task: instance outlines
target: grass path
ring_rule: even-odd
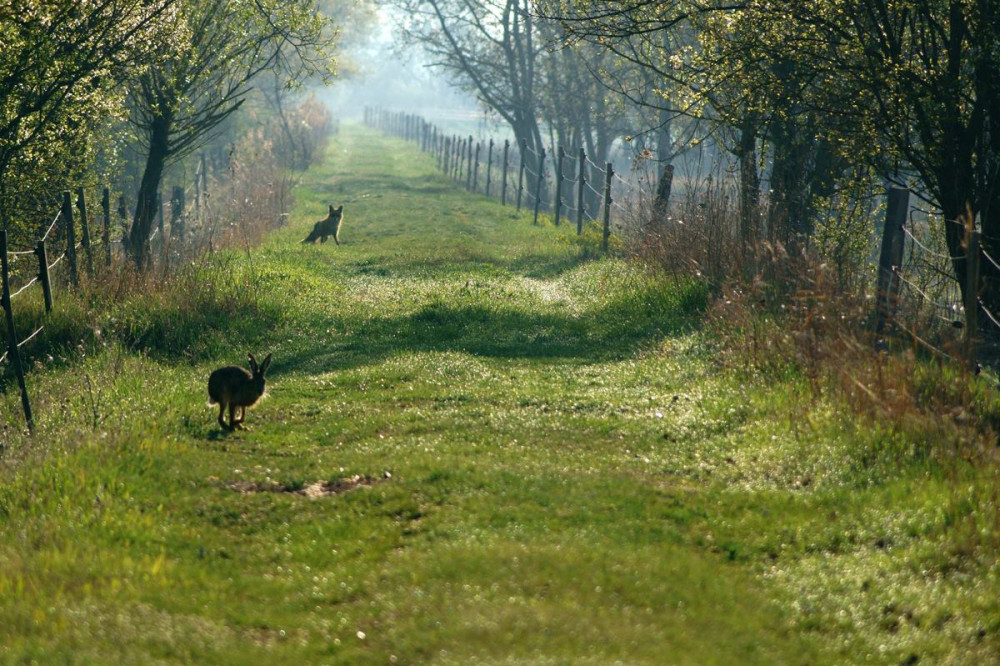
[[[847,522],[880,499],[853,500],[828,470],[830,493],[802,499],[787,489],[803,470],[832,469],[817,452],[791,457],[769,435],[788,430],[781,412],[759,421],[765,399],[717,376],[693,325],[707,295],[697,285],[667,284],[617,260],[594,260],[568,230],[532,226],[529,219],[458,189],[434,174],[430,160],[401,144],[350,125],[334,140],[326,164],[307,173],[293,221],[250,257],[219,258],[189,309],[150,304],[148,353],[140,356],[115,348],[81,360],[73,375],[97,382],[102,393],[43,401],[40,411],[53,425],[39,436],[47,447],[6,474],[0,501],[0,662],[80,663],[595,664],[832,664],[860,644],[847,626],[827,625],[831,589],[812,594],[813,613],[760,576],[767,553],[785,547],[798,553],[835,539],[843,523],[813,524],[836,503]],[[244,362],[246,352],[274,354],[268,399],[247,414],[248,431],[222,434],[204,404],[204,382],[212,366]],[[346,205],[341,246],[298,244],[329,203]],[[66,371],[39,372],[35,379],[43,393],[67,385]],[[171,330],[197,325],[200,333],[181,350],[171,347]],[[891,645],[870,661],[896,664],[909,646]],[[803,452],[832,432],[821,424],[797,442]],[[749,438],[768,445],[741,447]]]

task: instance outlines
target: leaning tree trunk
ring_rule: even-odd
[[[128,252],[139,270],[144,268],[148,259],[149,240],[154,220],[158,210],[158,194],[168,154],[170,122],[169,118],[156,118],[151,125],[149,148],[146,163],[137,197],[137,204],[128,240]]]

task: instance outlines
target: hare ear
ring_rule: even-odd
[[[260,365],[259,370],[260,374],[264,374],[269,366],[271,359],[272,354],[268,354]]]
[[[257,372],[258,367],[255,359],[253,355],[254,354],[248,354],[248,357],[251,370],[255,373]]]

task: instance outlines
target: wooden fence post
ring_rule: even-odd
[[[89,224],[89,218],[87,208],[84,187],[77,187],[77,207],[80,214],[81,230],[81,241],[85,256],[87,273],[89,277],[93,277],[93,260]]]
[[[478,188],[478,177],[480,165],[480,160],[482,143],[477,141],[475,148],[474,170],[473,174],[471,191],[475,192]]]
[[[443,170],[445,176],[450,176],[450,172],[453,148],[452,143],[453,136],[444,136],[444,149],[442,157],[444,166]]]
[[[110,267],[112,260],[111,246],[110,239],[111,213],[110,204],[110,188],[104,187],[102,195],[103,222],[102,233],[102,240],[105,250],[105,265]]]
[[[965,306],[965,336],[967,361],[974,371],[976,367],[977,340],[978,336],[979,304],[978,300],[980,277],[980,232],[968,229],[967,234]]]
[[[884,333],[887,324],[894,316],[899,297],[900,281],[897,272],[902,263],[904,246],[903,227],[907,216],[909,193],[907,189],[899,188],[891,188],[887,194],[887,207],[880,252],[876,294],[876,318],[875,335],[880,338]]]
[[[466,175],[466,186],[468,190],[472,190],[472,170],[473,148],[473,136],[469,135],[467,145],[466,143],[468,153]],[[478,157],[476,167],[478,168]]]
[[[37,242],[35,253],[39,262],[39,271],[38,275],[42,288],[44,301],[46,312],[52,312],[52,296],[50,276],[48,266],[48,260],[45,241],[44,239]]]
[[[468,190],[468,181],[471,177],[472,163],[472,146],[471,137],[468,139],[463,139],[462,149],[463,153],[463,157],[464,171],[461,171],[459,175],[459,181],[465,181]]]
[[[176,236],[183,241],[185,232],[185,221],[184,217],[185,203],[185,190],[183,186],[174,186],[170,202],[171,206],[170,237]]]
[[[565,154],[564,148],[561,145],[558,150],[557,169],[555,199],[554,221],[556,226],[560,226],[562,201],[562,192],[563,170]]]
[[[609,250],[610,227],[610,210],[612,202],[611,195],[611,190],[612,180],[614,172],[612,162],[606,162],[606,172],[604,196],[603,236],[602,245],[602,249],[605,253]]]
[[[578,179],[577,225],[577,231],[578,235],[582,235],[583,231],[584,203],[584,191],[587,183],[586,174],[586,155],[585,151],[582,147],[579,152]]]
[[[505,139],[503,157],[503,167],[501,201],[502,206],[506,205],[508,181],[508,159],[510,143],[509,139]]]
[[[76,247],[75,227],[73,217],[71,195],[70,191],[64,191],[63,196],[63,221],[65,226],[67,243],[66,244],[66,251],[70,274],[70,282],[75,288],[78,284],[78,277]]]
[[[490,195],[492,170],[492,159],[494,144],[494,140],[490,138],[488,149],[487,170],[485,192],[487,197]]]
[[[538,177],[536,189],[534,209],[534,219],[533,223],[537,226],[538,222],[541,190],[544,177],[544,164],[546,153],[544,148],[540,148],[540,152],[538,168]]]
[[[519,177],[517,193],[517,211],[521,211],[524,178],[524,174],[526,166],[525,163],[525,156],[527,149],[527,139],[522,137],[522,144],[520,156]]]
[[[125,196],[120,194],[118,201],[118,207],[117,211],[119,216],[119,219],[123,234],[122,241],[124,243],[127,237],[128,229],[128,211]]]
[[[29,431],[33,432],[34,426],[30,402],[26,386],[23,368],[21,361],[12,309],[9,279],[9,262],[7,242],[7,229],[0,229],[0,273],[2,273],[2,293],[0,293],[0,304],[5,314],[8,342],[8,353],[17,378],[21,396],[22,405]]]

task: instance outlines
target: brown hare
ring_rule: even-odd
[[[317,239],[324,244],[328,236],[332,236],[336,244],[339,245],[339,231],[343,216],[343,205],[335,209],[332,203],[329,207],[329,214],[327,218],[315,223],[314,227],[310,234],[301,243],[315,243]]]
[[[211,373],[208,383],[209,405],[218,404],[220,408],[218,419],[220,426],[231,431],[243,423],[246,408],[254,405],[265,393],[265,373],[271,361],[271,354],[267,355],[259,367],[253,355],[248,354],[251,371],[238,366],[228,366],[217,369]],[[229,412],[229,426],[225,424],[224,415],[227,408]],[[238,407],[240,413],[239,420],[235,415]]]

